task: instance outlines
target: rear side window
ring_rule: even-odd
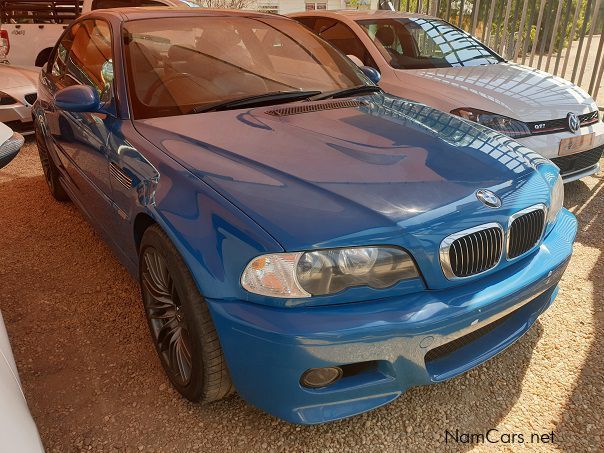
[[[73,35],[78,29],[80,24],[77,24],[67,30],[59,41],[53,54],[49,60],[48,66],[52,77],[58,82],[66,73],[67,61],[69,51],[73,42]]]
[[[312,30],[314,29],[314,26],[317,19],[316,17],[295,17],[294,19],[307,27]]]

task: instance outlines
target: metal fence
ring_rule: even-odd
[[[469,32],[507,59],[561,76],[583,87],[596,99],[600,93],[599,105],[604,105],[604,90],[602,86],[604,67],[604,0],[396,0],[393,5],[398,10],[423,13],[440,17]]]

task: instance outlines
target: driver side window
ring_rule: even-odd
[[[353,55],[360,59],[364,65],[373,67],[377,69],[377,65],[362,42],[354,32],[346,24],[334,19],[318,18],[313,26],[313,31],[322,38],[330,43],[346,55]]]

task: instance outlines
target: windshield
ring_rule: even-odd
[[[128,22],[124,29],[124,43],[130,101],[135,119],[184,114],[203,110],[203,106],[269,93],[305,91],[320,92],[332,91],[369,84],[358,68],[333,48],[297,22],[282,18],[260,17],[188,17],[152,19]]]
[[[502,59],[476,39],[455,27],[441,20],[425,18],[401,18],[399,19],[380,19],[362,20],[358,22],[374,42],[388,63],[395,69],[418,69],[484,65],[500,63]]]

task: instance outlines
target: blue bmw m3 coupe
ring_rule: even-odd
[[[94,11],[67,27],[40,76],[39,98],[34,107],[36,138],[48,188],[58,201],[72,200],[98,230],[129,271],[139,279],[149,330],[162,364],[174,387],[190,401],[211,402],[236,391],[249,403],[293,423],[314,424],[352,416],[390,402],[410,387],[443,381],[472,368],[506,348],[525,333],[556,296],[559,281],[570,258],[577,227],[575,217],[563,207],[563,185],[556,166],[510,139],[480,126],[411,101],[387,95],[374,84],[376,73],[356,65],[301,25],[287,18],[250,12],[134,9]]]

